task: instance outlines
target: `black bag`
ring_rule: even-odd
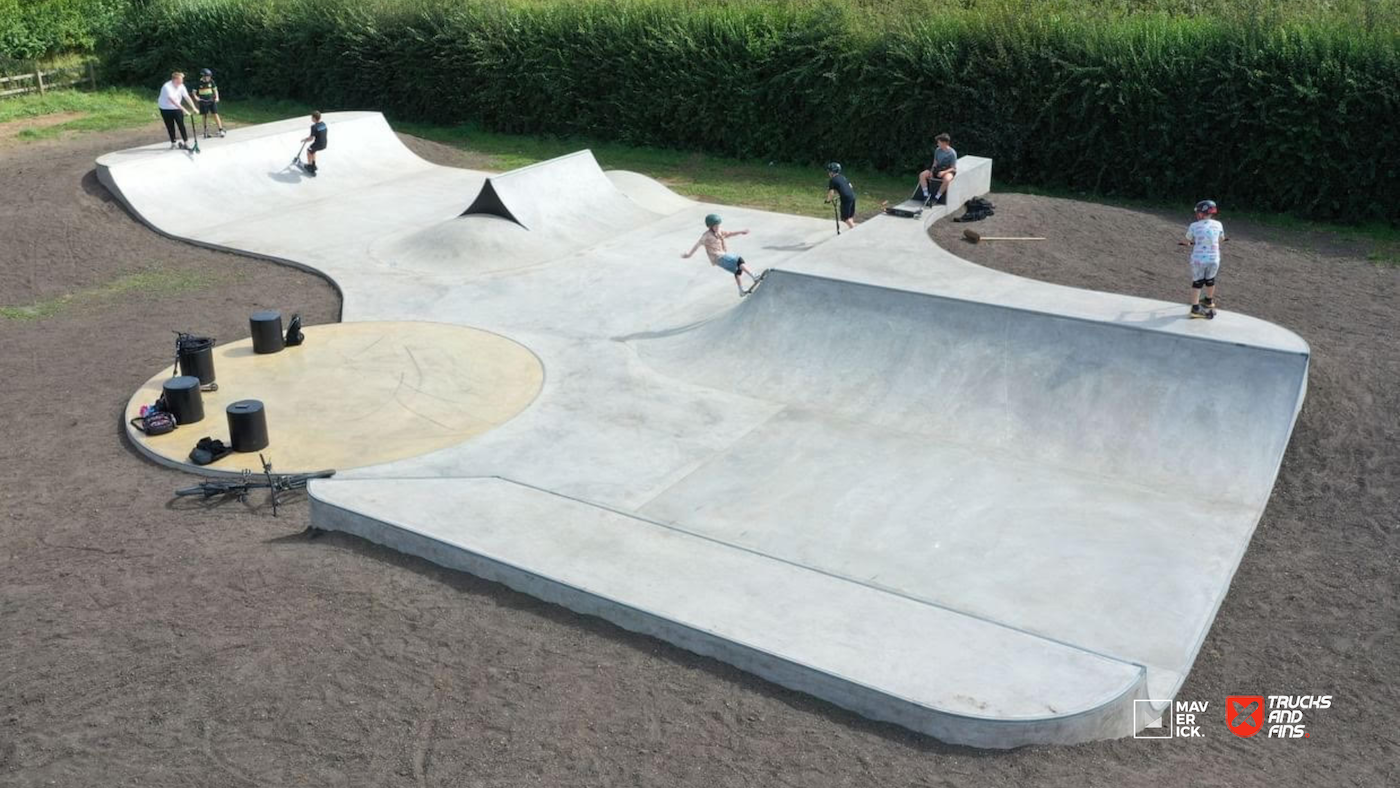
[[[165,434],[173,431],[177,425],[174,416],[169,412],[152,408],[144,415],[131,419],[131,425],[150,436]]]
[[[973,197],[965,203],[965,212],[963,216],[954,218],[953,222],[966,222],[979,221],[995,214],[993,203],[981,197]]]
[[[299,346],[304,340],[304,333],[301,331],[302,321],[299,313],[294,313],[290,320],[283,343],[287,346]]]
[[[189,455],[189,459],[197,465],[204,466],[221,459],[231,453],[232,449],[220,440],[210,438],[206,436],[200,439]]]

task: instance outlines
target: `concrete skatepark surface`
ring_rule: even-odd
[[[461,215],[481,191],[486,175],[429,166],[404,151],[377,114],[331,115],[333,141],[316,182],[275,169],[295,151],[301,120],[241,130],[197,158],[155,149],[124,151],[98,160],[102,181],[157,230],[192,241],[281,259],[326,272],[344,291],[346,321],[422,319],[464,324],[505,335],[540,356],[545,390],[525,413],[474,441],[424,456],[355,471],[313,487],[318,525],[344,528],[658,636],[856,710],[955,742],[994,747],[1122,736],[1133,732],[1132,698],[1169,699],[1187,674],[1266,500],[1306,384],[1307,348],[1294,334],[1230,312],[1211,322],[1186,320],[1180,305],[1058,288],[989,272],[933,247],[920,221],[879,218],[835,239],[826,221],[690,203],[635,175],[592,176],[593,207],[558,189],[518,189],[551,229],[501,233],[478,249],[459,239],[491,236],[479,227],[528,229],[495,215]],[[755,233],[734,244],[758,268],[780,268],[750,299],[736,300],[731,280],[699,260],[679,261],[712,209]],[[162,209],[162,193],[179,191],[186,177],[228,192],[218,222]],[[597,170],[585,154],[523,170],[526,178]],[[1203,453],[1189,423],[1218,437]],[[504,204],[516,173],[492,179]]]

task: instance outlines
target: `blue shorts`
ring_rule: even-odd
[[[718,258],[717,265],[729,273],[737,275],[739,273],[740,257],[731,253],[726,253]]]
[[[1218,274],[1218,270],[1220,266],[1219,262],[1205,263],[1191,261],[1191,265],[1193,281],[1198,281],[1215,278]]]

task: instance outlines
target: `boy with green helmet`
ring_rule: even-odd
[[[216,122],[218,137],[225,137],[225,132],[219,112],[219,106],[220,98],[217,84],[214,82],[212,70],[208,68],[202,68],[199,82],[196,86],[194,92],[198,103],[199,113],[203,118],[204,138],[209,139],[208,118],[211,113]]]
[[[710,214],[705,217],[706,230],[690,250],[682,254],[682,258],[690,258],[700,247],[704,247],[712,265],[720,267],[733,275],[741,297],[751,292],[759,280],[746,265],[743,258],[728,251],[726,239],[738,235],[747,235],[750,231],[746,229],[735,231],[723,231],[721,227],[722,219],[718,214]],[[747,274],[754,284],[746,291],[742,285],[741,274]]]

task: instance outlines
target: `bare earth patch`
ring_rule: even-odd
[[[310,324],[335,320],[340,306],[330,285],[304,272],[173,242],[137,223],[93,178],[96,155],[159,138],[146,129],[0,149],[0,306],[32,305],[163,266],[188,273],[195,286],[163,289],[158,282],[43,317],[0,322],[0,784],[82,786],[388,785],[1005,786],[1378,786],[1399,784],[1393,677],[1400,671],[1400,537],[1395,514],[1400,478],[1400,339],[1395,328],[1400,269],[1366,262],[1364,253],[1325,235],[1286,233],[1223,220],[1232,236],[1220,280],[1223,306],[1278,322],[1300,333],[1314,348],[1310,391],[1272,500],[1180,699],[1210,701],[1203,740],[1120,741],[992,754],[955,748],[853,715],[663,644],[337,533],[310,539],[304,503],[273,519],[259,497],[208,509],[169,495],[192,478],[143,461],[124,441],[117,422],[129,393],[171,360],[173,329],[201,331],[227,342],[247,336],[247,314],[262,307],[301,311]],[[961,224],[937,225],[933,237],[970,260],[1049,281],[1172,299],[1185,298],[1186,263],[1175,241],[1187,218],[1015,195],[993,195],[999,213],[978,230],[1048,236],[1043,244],[970,246],[959,240]],[[1240,739],[1224,727],[1224,696],[1234,694],[1333,694],[1333,709],[1310,716],[1308,740]],[[460,151],[411,141],[421,155],[460,164]],[[1182,495],[1210,487],[1183,467]]]

